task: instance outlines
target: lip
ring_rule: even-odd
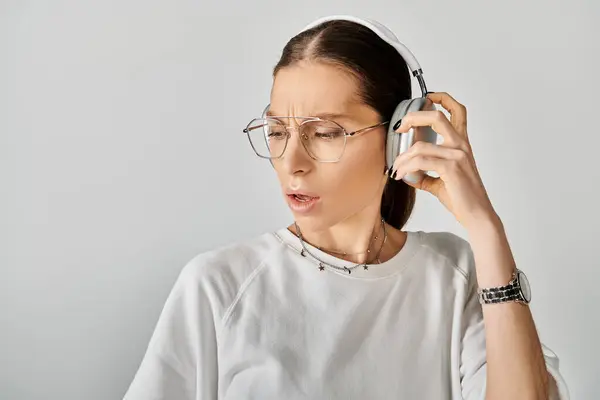
[[[292,195],[302,195],[310,197],[314,197],[318,198],[319,196],[315,193],[307,191],[299,190],[288,190],[284,193],[289,196]]]
[[[286,198],[288,205],[293,212],[303,214],[311,212],[313,210],[320,200],[320,197],[316,196],[316,195],[309,192],[301,191],[286,191]],[[295,198],[294,195],[302,195],[312,197],[312,199],[308,201],[300,201]]]

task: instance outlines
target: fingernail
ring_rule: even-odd
[[[393,168],[390,168],[388,171],[388,176],[391,177],[394,171]]]
[[[384,167],[384,174],[385,176],[388,172],[388,168],[386,167]]]
[[[400,121],[397,121],[393,127],[394,130],[397,130],[400,126],[402,122],[402,119],[398,120]]]

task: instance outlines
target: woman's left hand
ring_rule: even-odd
[[[450,121],[441,110],[408,112],[396,132],[404,133],[415,127],[429,126],[445,140],[440,144],[417,141],[404,153],[398,156],[394,163],[392,175],[397,180],[402,179],[407,173],[419,171],[434,171],[441,177],[437,178],[426,175],[416,183],[405,181],[408,185],[432,193],[452,213],[461,225],[468,228],[479,222],[500,220],[493,208],[477,169],[467,134],[467,115],[466,108],[447,93],[431,93],[426,96],[433,104],[439,104],[450,113]]]

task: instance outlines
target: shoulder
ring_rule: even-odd
[[[278,248],[280,244],[273,235],[272,233],[263,233],[263,234],[250,238],[226,244],[198,254],[191,259],[183,268],[191,274],[197,276],[217,275],[225,273],[229,270],[254,270],[269,256],[271,252]]]
[[[470,244],[467,240],[454,233],[445,231],[437,232],[429,232],[419,231],[420,241],[422,247],[428,256],[435,258],[438,264],[442,264],[453,269],[468,281],[472,279],[472,276],[475,272],[474,258]]]
[[[200,291],[214,307],[216,313],[223,313],[235,300],[239,292],[257,276],[262,273],[266,264],[272,253],[277,251],[281,248],[281,244],[272,233],[264,233],[251,238],[230,243],[198,254],[188,261],[181,270],[176,284],[181,286],[186,290]]]

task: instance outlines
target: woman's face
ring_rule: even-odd
[[[283,157],[273,160],[283,194],[296,220],[303,229],[322,230],[353,217],[371,217],[378,214],[382,193],[386,180],[384,173],[385,159],[384,149],[386,126],[381,126],[347,138],[345,150],[340,160],[334,163],[323,163],[315,160],[306,152],[296,129],[292,131]],[[271,93],[270,114],[277,116],[310,117],[325,113],[340,114],[338,118],[328,118],[338,123],[349,132],[377,124],[381,120],[376,111],[359,101],[357,83],[353,76],[337,67],[323,63],[304,61],[279,70],[275,77]],[[290,118],[284,121],[295,128],[303,121]],[[296,197],[289,192],[303,193],[310,197]]]

